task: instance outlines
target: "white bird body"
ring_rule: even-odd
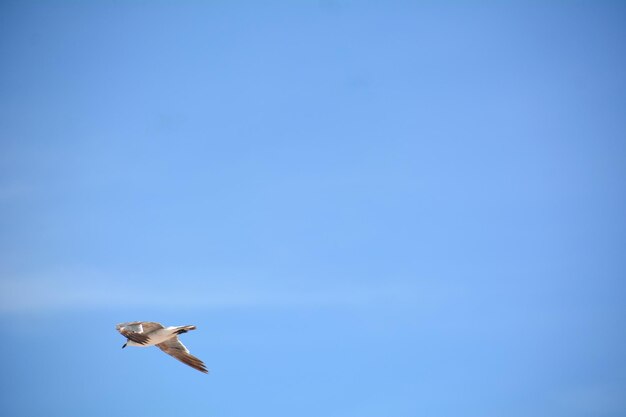
[[[160,323],[152,322],[138,322],[119,323],[115,328],[128,340],[122,348],[128,346],[145,347],[154,345],[169,355],[191,367],[204,373],[208,373],[206,366],[201,360],[190,354],[188,349],[180,342],[178,335],[197,329],[194,325],[164,327]]]

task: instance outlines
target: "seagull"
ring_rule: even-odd
[[[191,330],[196,330],[196,326],[192,325],[180,326],[173,326],[165,327],[159,323],[138,321],[117,324],[116,328],[123,336],[127,338],[127,342],[122,347],[130,346],[145,347],[155,345],[166,353],[187,365],[203,373],[208,373],[206,366],[201,360],[190,354],[188,350],[179,340],[178,335],[185,333]]]

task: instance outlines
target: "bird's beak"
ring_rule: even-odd
[[[127,343],[125,343],[122,347],[122,349],[126,347],[127,345]]]

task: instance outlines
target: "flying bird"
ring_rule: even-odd
[[[196,330],[196,327],[192,325],[182,326],[173,326],[165,327],[159,323],[153,322],[145,322],[138,321],[134,322],[122,323],[116,325],[116,329],[128,340],[122,347],[130,346],[145,347],[155,345],[166,353],[187,365],[195,369],[204,373],[208,373],[206,366],[201,360],[190,354],[188,350],[179,340],[178,335],[185,333],[191,330]]]

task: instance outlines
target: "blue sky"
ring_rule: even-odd
[[[626,187],[626,6],[620,2],[432,2],[326,0],[293,2],[194,1],[66,2],[3,1],[0,5],[0,320],[3,330],[0,414],[14,416],[97,416],[126,415],[362,417],[377,416],[623,416],[626,412],[626,283]],[[114,324],[134,320],[160,321],[172,325],[195,324],[199,330],[184,335],[183,341],[212,370],[207,377],[154,349],[119,349],[124,342]]]

